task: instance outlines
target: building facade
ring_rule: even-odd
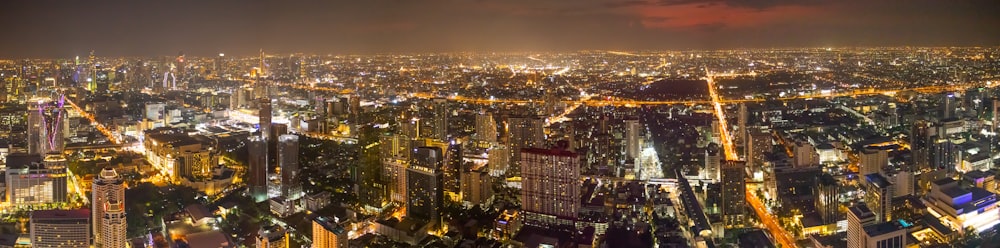
[[[85,209],[78,209],[76,210],[40,210],[32,211],[30,219],[30,234],[32,247],[89,247],[91,243],[90,220],[90,211]]]
[[[523,217],[525,217],[525,224],[541,226],[556,225],[572,225],[577,218],[581,203],[580,160],[578,154],[565,150],[557,149],[526,148],[521,150],[521,157],[520,161],[522,180],[521,196]]]

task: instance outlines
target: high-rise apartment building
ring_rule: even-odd
[[[892,199],[894,196],[894,186],[887,178],[880,174],[876,173],[865,175],[866,184],[865,185],[865,202],[870,209],[875,213],[877,222],[884,222],[891,219]]]
[[[439,211],[443,203],[443,171],[439,168],[443,167],[444,155],[440,148],[436,147],[418,147],[414,149],[409,168],[406,169],[407,199],[406,198],[407,205],[406,209],[408,217],[431,222],[437,222],[439,215]]]
[[[543,130],[544,119],[535,116],[530,117],[509,117],[507,121],[506,130],[506,143],[510,154],[509,161],[515,169],[519,167],[521,150],[524,148],[534,148],[541,147],[544,143],[545,136]]]
[[[880,222],[876,221],[876,215],[869,210],[864,203],[862,203],[849,208],[847,238],[847,248],[863,248],[867,247],[888,248],[899,248],[908,247],[907,243],[908,235],[907,230],[902,223],[896,221]]]
[[[581,204],[580,162],[578,154],[562,149],[523,148],[520,160],[522,180],[521,196],[522,208],[525,218],[525,224],[541,226],[572,224],[577,217]]]
[[[312,232],[313,248],[347,248],[349,243],[347,232],[343,226],[334,219],[324,216],[319,216],[314,219],[312,223]]]
[[[847,216],[848,225],[847,232],[847,238],[848,248],[865,248],[865,238],[864,227],[877,223],[875,214],[863,203],[850,207]]]
[[[102,217],[93,221],[99,223],[100,229],[94,229],[95,234],[95,243],[97,247],[106,248],[125,248],[128,242],[126,234],[127,230],[127,225],[124,202],[123,200],[108,200],[101,207]]]
[[[95,244],[101,245],[110,243],[105,241],[106,238],[110,241],[118,240],[122,241],[125,237],[119,237],[116,229],[105,232],[105,218],[110,218],[109,221],[113,228],[124,222],[124,182],[115,170],[109,167],[103,169],[94,180],[92,186],[91,207],[91,211],[93,223],[93,230],[95,234]],[[120,212],[106,215],[106,211],[113,208]],[[112,235],[110,238],[105,235]],[[120,217],[121,223],[118,222]]]
[[[722,193],[721,198],[722,215],[724,223],[728,227],[739,227],[744,225],[747,217],[746,190],[745,179],[746,181],[745,162],[741,161],[726,161],[722,163],[721,174],[721,189]]]
[[[447,103],[448,105],[447,99],[441,98],[436,98],[433,100],[434,120],[434,130],[435,138],[439,140],[446,141],[448,140],[448,129],[449,121],[448,123],[449,115],[451,114],[448,110]]]

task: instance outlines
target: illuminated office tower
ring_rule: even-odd
[[[745,224],[747,207],[746,201],[745,170],[745,162],[741,161],[726,161],[722,164],[721,173],[721,189],[722,193],[721,197],[722,215],[725,226],[730,227],[740,227]]]
[[[626,156],[629,160],[634,159],[639,157],[641,150],[641,142],[643,130],[644,129],[641,123],[636,119],[632,119],[628,120],[625,120],[625,134],[626,152]]]
[[[75,210],[36,210],[31,212],[30,221],[30,238],[32,247],[89,247],[91,243],[90,220],[90,211],[85,209],[77,209]]]
[[[864,176],[867,183],[865,185],[865,204],[875,213],[877,222],[883,222],[891,219],[892,199],[894,196],[894,190],[895,188],[889,180],[882,175],[877,173],[873,173]]]
[[[817,176],[816,185],[813,189],[813,195],[815,198],[814,204],[817,211],[824,223],[834,223],[843,219],[843,215],[839,210],[840,203],[839,196],[842,190],[841,186],[833,176],[827,173],[822,173]]]
[[[262,202],[268,199],[267,189],[268,159],[268,145],[266,140],[262,136],[254,135],[250,137],[248,148],[249,155],[248,182],[249,191],[252,199],[256,202]]]
[[[259,130],[262,136],[267,140],[274,140],[275,137],[271,136],[272,134],[271,126],[272,124],[272,113],[271,100],[268,98],[260,98],[258,105],[259,111],[258,115],[259,121]]]
[[[434,130],[435,138],[439,140],[446,141],[448,140],[448,118],[450,114],[447,107],[447,99],[441,98],[436,98],[433,100],[434,118]]]
[[[125,248],[128,242],[126,234],[127,228],[127,224],[124,203],[124,201],[115,200],[105,201],[102,207],[102,218],[94,220],[95,224],[99,219],[99,223],[100,229],[93,230],[96,234],[95,243],[97,247],[106,248]]]
[[[105,226],[102,219],[106,217],[105,212],[109,206],[125,211],[117,204],[124,203],[124,190],[123,181],[114,169],[109,167],[103,169],[94,180],[92,185],[91,208],[93,224],[93,228],[95,235],[95,244],[107,244],[104,240],[104,235],[109,233],[104,231]],[[117,214],[112,214],[111,218],[116,221],[119,216]],[[121,218],[124,218],[124,212],[121,212]],[[116,234],[113,230],[110,234]]]
[[[406,209],[408,217],[434,222],[438,220],[439,215],[438,211],[442,207],[443,201],[443,173],[440,168],[443,166],[444,159],[444,155],[440,148],[436,147],[418,147],[413,150],[410,165],[406,172],[407,194],[407,205]]]
[[[578,154],[559,148],[554,149],[524,148],[521,153],[521,165],[522,185],[521,192],[522,208],[525,224],[544,227],[560,225],[572,225],[573,220],[577,219],[581,204],[580,161]]]
[[[289,200],[294,200],[301,197],[302,190],[299,181],[299,169],[298,152],[299,140],[297,135],[291,135],[288,134],[279,136],[278,141],[278,165],[280,169],[281,181],[281,196]]]
[[[37,98],[29,100],[28,113],[28,152],[36,154],[58,153],[62,153],[65,147],[64,134],[64,129],[69,125],[65,121],[66,113],[63,107],[64,99],[61,95],[58,101],[53,101],[47,98]]]
[[[15,206],[22,206],[36,204],[44,204],[67,202],[68,185],[66,176],[67,170],[65,158],[60,155],[51,154],[46,156],[44,160],[37,154],[26,154],[16,153],[7,155],[6,172],[6,182],[7,202]]]

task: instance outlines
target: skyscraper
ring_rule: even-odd
[[[108,248],[125,248],[128,242],[126,234],[127,230],[127,224],[124,203],[124,201],[115,200],[105,201],[102,207],[103,216],[99,219],[95,219],[100,221],[100,225],[94,225],[102,227],[99,229],[95,229],[96,236],[95,243],[97,247]]]
[[[735,144],[739,146],[743,146],[745,150],[748,142],[747,138],[748,134],[747,126],[747,122],[749,117],[747,108],[745,103],[740,103],[738,111],[738,118],[737,123],[738,121],[737,135]]]
[[[480,114],[476,115],[475,138],[477,141],[486,142],[496,142],[498,133],[497,132],[497,125],[491,113],[480,112]]]
[[[907,247],[907,229],[902,223],[895,221],[881,222],[877,221],[874,214],[868,209],[864,203],[849,208],[847,239],[847,247],[852,248],[873,247],[898,248]]]
[[[268,199],[267,189],[268,159],[268,145],[266,140],[262,136],[256,135],[250,136],[248,147],[249,156],[248,175],[248,186],[251,197],[256,202],[262,202]]]
[[[746,205],[745,166],[745,162],[741,161],[726,161],[722,164],[721,175],[721,189],[722,193],[721,197],[722,215],[724,223],[728,227],[739,227],[745,224],[747,203]]]
[[[522,208],[525,218],[525,224],[540,226],[565,225],[572,225],[573,221],[577,218],[581,203],[580,160],[578,154],[562,149],[523,148],[521,152],[521,165],[522,185],[521,192]]]
[[[278,137],[278,165],[280,169],[281,181],[281,195],[286,199],[292,200],[300,198],[302,191],[299,181],[298,148],[299,144],[298,135],[285,134]]]
[[[29,100],[28,115],[28,152],[37,154],[58,153],[62,153],[64,149],[64,129],[67,124],[64,120],[66,116],[66,112],[63,108],[64,99],[61,95],[58,101],[53,101],[48,98],[37,98]]]
[[[443,174],[440,168],[443,166],[444,156],[440,148],[436,147],[419,147],[414,149],[411,158],[410,166],[407,170],[406,174],[407,192],[407,216],[425,221],[436,222],[439,216],[438,212],[442,205],[443,201]]]
[[[90,211],[85,209],[77,209],[75,210],[36,210],[31,212],[30,221],[30,235],[32,247],[89,247],[91,243],[90,220]]]
[[[446,141],[448,140],[448,120],[450,113],[447,107],[447,99],[441,98],[436,98],[433,100],[434,116],[434,130],[435,138],[439,140]]]
[[[865,238],[864,227],[877,223],[875,215],[863,202],[849,208],[847,219],[848,220],[847,237],[848,248],[865,248]]]
[[[519,163],[521,162],[520,155],[523,148],[536,148],[544,145],[544,138],[543,128],[544,120],[535,116],[530,117],[508,117],[506,129],[506,140],[509,153],[510,151],[509,161],[514,169],[519,169]]]
[[[844,218],[839,209],[839,196],[842,189],[840,185],[832,175],[826,173],[818,174],[816,182],[818,184],[813,188],[814,190],[813,196],[815,197],[814,203],[817,211],[824,223],[833,223]]]
[[[271,128],[272,122],[272,115],[271,100],[268,98],[260,98],[258,105],[259,111],[258,115],[259,121],[259,130],[262,136],[267,140],[274,140],[275,137],[271,136],[272,134]]]
[[[641,150],[641,140],[644,129],[641,123],[636,119],[625,120],[625,132],[626,154],[626,159],[633,159],[638,158]]]
[[[877,173],[873,173],[871,174],[865,175],[866,184],[865,185],[865,203],[876,214],[876,221],[880,222],[884,222],[891,219],[892,201],[894,194],[894,187],[890,181],[882,175]]]
[[[34,204],[44,204],[66,202],[68,190],[66,159],[60,155],[50,154],[43,159],[39,154],[9,154],[7,158],[6,181],[7,202],[17,206],[22,206]]]
[[[105,231],[104,218],[111,218],[111,225],[118,225],[118,217],[124,224],[124,190],[123,181],[113,168],[108,167],[103,169],[94,180],[92,187],[92,196],[91,211],[93,223],[93,230],[95,234],[95,244],[110,244],[115,240],[123,241],[125,237],[117,237],[117,230]],[[110,208],[116,208],[120,213],[113,213],[107,216],[105,212]],[[112,237],[107,237],[104,235],[112,235]]]

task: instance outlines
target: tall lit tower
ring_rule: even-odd
[[[258,77],[263,77],[266,75],[266,71],[265,54],[263,50],[264,49],[260,49],[259,56],[259,66]]]
[[[434,222],[438,220],[439,212],[443,202],[443,174],[440,168],[442,167],[444,159],[444,155],[441,149],[437,147],[418,147],[413,149],[411,157],[410,166],[406,172],[407,196],[406,212],[408,217]]]
[[[746,149],[747,138],[748,134],[747,126],[748,112],[746,105],[741,103],[739,106],[738,115],[738,119],[737,140],[736,145],[741,146]],[[746,154],[746,152],[743,153]],[[746,157],[746,155],[743,156]]]
[[[745,196],[746,192],[745,177],[745,170],[746,164],[742,161],[726,161],[722,164],[721,175],[721,188],[722,194],[721,201],[723,220],[727,227],[739,227],[744,225],[746,220],[746,209],[747,205]]]
[[[492,143],[497,141],[497,125],[492,115],[493,114],[481,112],[479,115],[476,115],[475,139],[479,141]]]
[[[96,247],[107,248],[125,248],[128,241],[126,236],[127,224],[124,208],[124,201],[112,200],[103,204],[102,209],[103,214],[102,218],[92,220],[92,222],[100,224],[101,229],[94,229],[96,239],[95,240]]]
[[[269,154],[267,141],[261,136],[255,135],[250,137],[248,148],[249,154],[248,185],[251,198],[256,202],[262,202],[268,199],[267,191],[268,157]]]
[[[29,153],[41,154],[54,153],[62,153],[65,145],[64,136],[64,126],[68,125],[64,121],[66,113],[63,107],[64,101],[64,97],[60,96],[59,100],[55,102],[47,98],[37,98],[29,101],[28,114],[28,147]]]
[[[571,224],[577,217],[581,205],[580,160],[576,153],[562,149],[523,148],[521,154],[520,161],[522,180],[522,187],[520,192],[525,219],[525,224],[536,226],[547,227]]]
[[[443,98],[435,98],[433,101],[434,105],[433,106],[435,115],[434,118],[435,123],[434,130],[435,137],[439,140],[446,141],[448,140],[448,122],[449,112],[447,106],[447,100]]]
[[[508,118],[506,128],[506,144],[510,153],[509,157],[510,169],[520,169],[521,160],[520,156],[522,148],[528,148],[539,147],[543,145],[545,137],[543,128],[544,120],[536,116],[529,117],[512,117]]]
[[[627,158],[632,159],[638,158],[641,150],[641,137],[644,128],[638,119],[630,119],[625,121],[625,129],[626,154]]]
[[[261,136],[265,138],[265,140],[274,140],[271,129],[272,125],[272,115],[271,100],[268,98],[263,98],[259,100],[259,111],[258,115],[259,121],[259,129],[261,133]]]
[[[124,211],[123,207],[124,199],[124,192],[123,181],[114,169],[109,167],[103,169],[93,183],[91,211],[93,228],[95,235],[95,244],[113,244],[115,240],[121,241],[124,240],[124,226],[120,231],[122,232],[120,238],[118,235],[117,225],[124,223]],[[108,218],[107,212],[109,208],[117,209],[119,213],[110,213],[111,223],[111,230],[104,230],[109,227],[106,226],[104,218]],[[120,217],[121,223],[117,222]],[[109,246],[112,247],[120,247],[118,246]]]
[[[297,135],[289,134],[278,136],[278,165],[280,169],[281,181],[281,194],[285,199],[294,200],[300,198],[302,190],[299,181],[298,150],[299,140]]]

